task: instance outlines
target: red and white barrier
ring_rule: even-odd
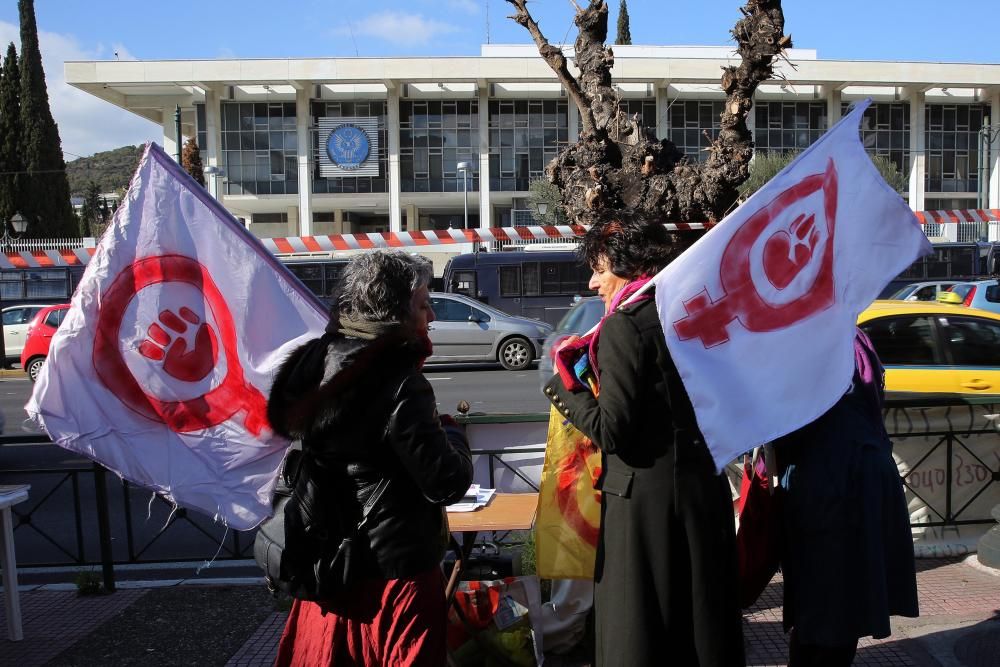
[[[483,243],[573,239],[582,236],[587,229],[581,225],[558,225],[554,226],[529,226],[480,229],[458,229],[379,233],[365,233],[294,237],[277,237],[260,239],[267,249],[277,255],[385,248],[413,248],[470,243]],[[59,248],[55,249],[0,253],[0,269],[42,268],[86,265],[96,248]],[[953,210],[919,211],[914,213],[923,225],[930,224],[944,225],[958,223],[1000,222],[1000,209],[965,209]],[[665,225],[669,231],[697,231],[710,228],[712,223],[669,223]]]

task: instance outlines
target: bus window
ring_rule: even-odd
[[[527,262],[522,265],[522,282],[523,294],[526,296],[536,296],[541,294],[539,276],[539,262]]]
[[[500,266],[500,297],[518,297],[521,295],[520,274],[521,267],[514,265]]]
[[[469,270],[454,271],[449,291],[465,295],[474,298],[476,297],[475,286],[476,272]]]
[[[322,265],[310,264],[287,264],[288,267],[310,291],[319,296],[325,296],[324,291],[323,280],[324,276],[323,271],[324,267]]]

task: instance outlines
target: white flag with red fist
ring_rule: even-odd
[[[719,469],[740,454],[810,423],[830,409],[849,387],[854,369],[853,337],[857,317],[899,273],[932,248],[912,211],[881,177],[859,141],[859,122],[870,101],[859,104],[824,136],[656,277],[656,303],[668,347],[695,409],[698,424]]]
[[[55,336],[26,411],[61,446],[91,458],[130,481],[153,489],[177,504],[215,515],[235,529],[251,529],[270,514],[275,475],[288,444],[269,429],[265,402],[278,364],[295,346],[322,333],[328,320],[324,307],[216,201],[155,144],[148,145],[126,197],[100,243],[72,299],[71,307]]]

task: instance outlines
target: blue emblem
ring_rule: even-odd
[[[338,127],[331,132],[326,143],[327,154],[332,162],[342,169],[358,169],[368,157],[370,152],[370,141],[366,132],[361,128],[355,125],[346,124]]]

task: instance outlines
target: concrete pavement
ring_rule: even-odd
[[[903,667],[984,667],[1000,664],[1000,572],[980,566],[973,556],[963,559],[923,559],[918,561],[918,581],[921,615],[918,619],[893,619],[893,636],[882,640],[862,640],[854,665],[891,665]],[[175,580],[168,582],[129,582],[111,596],[79,597],[71,585],[34,585],[21,587],[25,638],[21,643],[0,639],[0,664],[27,667],[47,664],[63,651],[82,641],[104,623],[114,623],[115,616],[125,612],[155,585],[188,586],[193,580]],[[781,626],[781,581],[780,574],[768,587],[758,604],[743,615],[748,664],[755,667],[784,666],[788,648]],[[230,657],[227,666],[261,666],[272,664],[285,618],[284,612],[272,612]],[[262,586],[258,578],[199,579],[198,585]],[[553,658],[549,663],[563,667],[583,667],[582,663]],[[0,629],[6,622],[0,613]]]

